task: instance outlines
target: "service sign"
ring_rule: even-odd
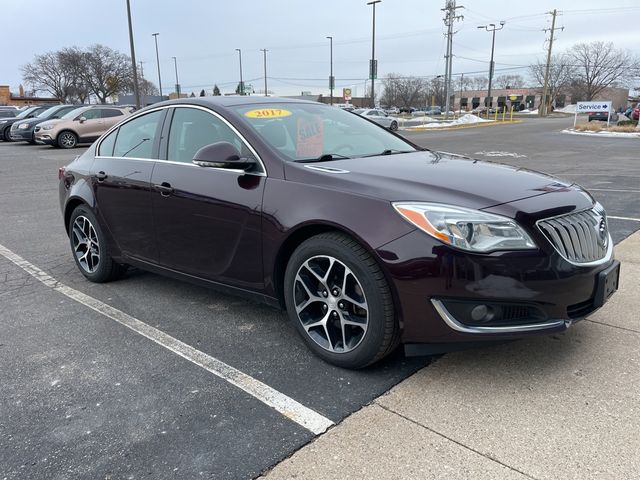
[[[609,112],[611,109],[612,102],[600,101],[591,101],[589,102],[577,102],[576,109],[576,113],[601,112]]]

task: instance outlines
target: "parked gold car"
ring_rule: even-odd
[[[42,144],[47,144],[63,148],[72,148],[81,143],[92,143],[106,131],[120,121],[130,115],[131,107],[124,107],[101,105],[81,107],[70,111],[59,119],[46,121],[36,126],[35,131],[35,142]]]

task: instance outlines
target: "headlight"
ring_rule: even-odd
[[[43,130],[50,130],[54,128],[54,125],[45,125],[40,128]]]
[[[27,129],[29,126],[30,125],[26,123],[22,123],[17,126],[18,129]]]
[[[488,252],[498,250],[510,250],[533,249],[537,248],[534,242],[524,230],[512,219],[471,209],[441,204],[398,202],[392,205],[405,219],[431,236],[447,244],[466,250],[476,252]]]

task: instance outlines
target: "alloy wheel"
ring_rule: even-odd
[[[73,251],[79,264],[83,270],[89,273],[94,273],[98,267],[100,260],[100,247],[95,229],[90,220],[86,217],[81,215],[76,218],[73,224],[72,233],[72,241]]]
[[[60,143],[62,147],[67,148],[71,148],[75,146],[76,144],[76,139],[74,134],[69,132],[63,132],[60,136]]]
[[[322,348],[334,353],[346,353],[355,349],[363,341],[369,324],[369,309],[362,285],[351,269],[339,260],[331,256],[323,255],[309,258],[301,265],[296,274],[293,286],[293,295],[297,317],[309,337]]]

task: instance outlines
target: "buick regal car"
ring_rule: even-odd
[[[310,349],[326,361],[345,368],[361,368],[382,359],[402,343],[408,353],[435,353],[465,346],[561,332],[603,305],[618,287],[619,262],[615,260],[604,209],[583,188],[540,173],[424,149],[360,116],[313,102],[257,97],[213,97],[163,102],[143,109],[111,128],[79,158],[60,170],[60,203],[73,257],[81,273],[93,283],[118,279],[129,265],[247,296],[283,308]]]

